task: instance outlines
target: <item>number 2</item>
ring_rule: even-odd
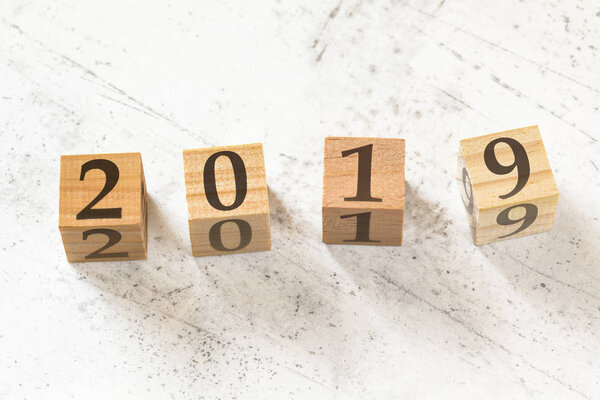
[[[99,229],[91,229],[83,232],[83,240],[87,240],[88,236],[96,234],[102,234],[108,237],[108,241],[106,245],[86,256],[85,255],[85,259],[95,259],[114,258],[127,257],[129,256],[128,252],[101,253],[105,250],[115,245],[121,240],[122,236],[118,231],[110,229]]]
[[[106,179],[104,187],[98,195],[85,207],[76,215],[76,220],[87,219],[122,218],[122,207],[114,208],[94,209],[93,206],[95,205],[107,195],[117,184],[119,177],[119,170],[116,164],[111,161],[104,159],[94,159],[83,164],[81,168],[80,181],[83,181],[87,172],[94,169],[98,169],[104,172]]]

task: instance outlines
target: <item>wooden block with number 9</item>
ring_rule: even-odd
[[[335,137],[325,138],[323,194],[322,212],[323,216],[323,242],[331,244],[394,245],[400,247],[402,240],[405,182],[405,143],[404,139]]]
[[[270,217],[268,193],[262,144],[253,144],[183,150],[189,228],[193,256],[206,256],[268,250],[271,248],[270,233]]]
[[[144,259],[147,253],[147,210],[145,180],[140,153],[116,153],[114,154],[72,155],[62,156],[60,163],[59,227],[68,261],[73,262],[110,261]]]
[[[457,178],[464,204],[469,214],[474,235],[474,244],[479,245],[546,231],[552,229],[558,198],[558,191],[538,127],[532,126],[466,139],[460,142]]]

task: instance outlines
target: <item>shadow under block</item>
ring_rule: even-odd
[[[194,257],[269,250],[271,246],[270,233],[270,211],[262,144],[254,144],[196,149],[183,151],[188,218],[192,251]]]
[[[538,127],[532,126],[461,140],[459,150],[457,177],[459,189],[470,219],[476,245],[480,245],[546,231],[552,228],[559,195]]]
[[[405,140],[398,139],[336,137],[325,138],[322,217],[323,221],[323,242],[330,244],[393,245],[400,246],[402,242],[403,219],[405,186]]]
[[[116,153],[112,154],[73,155],[61,156],[60,167],[59,227],[68,262],[114,261],[144,259],[147,254],[147,212],[146,189],[141,153]]]

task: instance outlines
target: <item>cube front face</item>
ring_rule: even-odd
[[[402,232],[403,210],[384,210],[362,209],[323,208],[323,242],[330,244],[350,244],[400,246],[402,243]]]
[[[477,245],[543,232],[552,228],[558,197],[558,192],[546,154],[538,127],[532,126],[524,128],[467,139],[460,142],[457,177],[460,192],[470,217],[474,232],[474,240]]]
[[[330,244],[402,245],[402,232],[405,182],[404,181],[405,143],[403,139],[356,138],[329,137],[325,139],[323,196],[323,242]]]
[[[114,154],[77,155],[61,156],[59,215],[59,226],[68,262],[78,262],[132,260],[146,258],[147,248],[147,207],[145,181],[140,153],[118,153]]]
[[[204,256],[268,250],[271,248],[270,235],[270,217],[268,193],[262,144],[243,145],[187,150],[183,152],[185,175],[186,195],[192,252],[194,256]]]

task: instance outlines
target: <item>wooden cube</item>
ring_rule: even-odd
[[[59,228],[68,261],[73,262],[108,261],[144,259],[147,253],[147,210],[145,181],[141,157],[141,153],[118,153],[114,154],[69,155],[61,157],[60,172]]]
[[[270,233],[270,211],[262,144],[252,144],[187,150],[183,151],[188,219],[193,256],[205,256],[268,250],[271,248]]]
[[[405,141],[401,139],[338,137],[325,138],[322,217],[323,227],[323,243],[334,244],[388,245],[400,246],[402,242],[403,217],[405,186]]]
[[[457,176],[459,188],[471,220],[475,244],[479,245],[547,231],[552,228],[558,197],[558,191],[538,127],[531,126],[523,128],[462,140],[460,144]]]

